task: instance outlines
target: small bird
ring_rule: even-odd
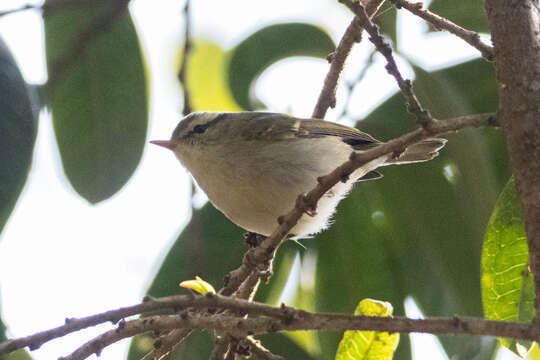
[[[330,122],[314,119],[300,119],[283,114],[264,112],[195,112],[183,118],[174,131],[170,140],[157,140],[152,143],[172,150],[180,161],[190,172],[215,207],[234,223],[248,231],[267,236],[278,226],[277,220],[279,216],[287,214],[293,207],[298,195],[312,190],[317,184],[317,178],[327,174],[348,160],[352,152],[362,152],[383,144],[372,136],[353,128]],[[316,211],[312,214],[304,214],[290,232],[289,237],[295,239],[307,237],[327,228],[338,203],[350,190],[356,181],[377,179],[383,176],[374,169],[386,165],[416,163],[431,160],[446,143],[446,139],[430,138],[411,145],[396,159],[391,153],[372,160],[355,171],[345,183],[339,182],[319,200]]]

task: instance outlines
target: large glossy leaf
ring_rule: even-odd
[[[11,213],[26,180],[31,163],[37,128],[37,121],[27,87],[16,63],[4,41],[0,37],[0,162],[0,208],[0,233]]]
[[[171,248],[150,287],[147,294],[158,297],[187,292],[178,286],[178,282],[200,276],[218,289],[223,285],[223,277],[230,271],[240,266],[243,254],[246,250],[242,235],[244,231],[232,223],[209,203],[198,210],[194,210],[191,220],[182,232]],[[261,284],[262,290],[256,298],[264,301],[270,299],[277,301],[277,295],[287,278],[287,273],[290,268],[295,252],[299,249],[298,245],[291,242],[282,248],[273,269],[277,274],[276,283],[271,286]],[[195,332],[176,351],[176,359],[208,359],[212,348],[213,339],[207,332]],[[133,360],[139,359],[144,352],[151,348],[152,340],[148,337],[137,337],[132,343],[128,358]],[[285,340],[284,335],[273,335],[289,345],[280,347],[277,351],[294,354],[305,354],[298,345],[289,340]],[[270,340],[272,344],[280,340]]]
[[[126,9],[109,27],[94,29],[95,35],[82,49],[72,55],[73,45],[80,41],[79,36],[92,23],[110,13],[114,2],[100,0],[81,7],[64,9],[45,14],[44,22],[47,59],[49,74],[56,74],[61,69],[53,67],[57,60],[72,56],[76,57],[71,66],[67,67],[59,78],[54,77],[54,86],[51,90],[51,106],[54,128],[65,172],[75,190],[92,204],[111,197],[129,180],[139,162],[145,142],[148,112],[145,72],[140,46],[132,20]]]
[[[404,315],[403,302],[407,295],[412,295],[427,316],[481,315],[479,262],[482,234],[497,194],[508,177],[507,161],[497,162],[505,152],[502,137],[495,129],[465,131],[447,136],[449,142],[438,158],[427,163],[389,167],[381,170],[386,177],[377,181],[359,183],[351,195],[341,203],[334,225],[315,239],[319,254],[317,273],[317,310],[352,311],[358,299],[369,297],[389,301],[394,305],[396,314]],[[429,74],[417,69],[416,91],[423,102],[439,119],[473,112],[494,111],[496,101],[496,86],[489,63],[474,61]],[[385,102],[364,121],[359,123],[359,127],[382,139],[387,139],[400,135],[415,126],[410,115],[406,113],[401,94],[397,94]],[[479,351],[480,341],[456,336],[443,339],[449,355],[458,354],[460,358],[472,359]],[[339,336],[321,333],[322,349],[336,349]],[[396,358],[407,359],[410,355],[400,345]],[[323,358],[334,356],[329,350]]]
[[[484,7],[484,0],[454,0],[450,1],[446,0],[433,0],[429,7],[430,10],[438,14],[451,20],[461,26],[473,31],[489,33],[489,28],[487,18]]]
[[[527,241],[522,218],[521,208],[516,192],[514,179],[512,177],[500,195],[494,209],[487,227],[482,254],[482,298],[486,317],[495,320],[529,322],[533,319],[535,314],[534,305],[534,289],[533,276],[529,269],[529,258]],[[502,343],[513,351],[517,351],[515,341],[503,339]]]
[[[235,47],[231,52],[231,56],[228,67],[228,84],[237,103],[245,110],[252,110],[260,105],[259,101],[250,96],[250,88],[259,75],[269,66],[282,59],[294,56],[304,56],[326,58],[335,48],[333,41],[325,31],[315,25],[300,23],[285,23],[268,26],[252,34]]]

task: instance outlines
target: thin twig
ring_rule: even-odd
[[[260,360],[286,360],[283,357],[278,355],[274,354],[263,346],[258,340],[252,338],[252,337],[248,336],[246,339],[251,342],[250,343],[250,349],[253,354],[256,357]]]
[[[157,360],[161,359],[166,355],[173,351],[176,346],[177,346],[190,335],[193,330],[191,329],[175,329],[166,334],[162,336],[158,337],[154,343],[154,349],[150,352],[145,355],[141,360]]]
[[[378,51],[386,58],[387,62],[386,69],[396,80],[407,103],[407,110],[415,116],[417,123],[427,130],[433,125],[434,120],[428,111],[422,108],[413,90],[411,80],[405,80],[401,74],[393,57],[391,47],[387,44],[379,33],[378,26],[372,23],[363,6],[358,2],[354,2],[350,0],[339,0],[355,13],[360,22],[361,26],[369,33],[371,42],[375,45]]]
[[[41,6],[37,5],[27,4],[23,6],[18,8],[6,10],[4,11],[0,11],[0,17],[24,11],[29,10],[41,9]]]
[[[365,64],[360,72],[354,80],[346,83],[348,91],[348,95],[345,101],[342,112],[337,117],[339,120],[348,114],[348,109],[351,102],[352,96],[354,89],[359,83],[363,81],[368,71],[374,63],[375,55],[378,52],[374,49],[370,54]]]
[[[358,21],[355,16],[351,22],[340,41],[336,50],[328,57],[331,64],[325,79],[323,88],[320,93],[318,100],[311,117],[318,119],[324,119],[326,113],[329,108],[334,108],[336,104],[336,93],[338,82],[344,67],[345,61],[350,53],[354,44],[355,43],[361,41],[361,29],[359,26]]]
[[[256,293],[257,288],[260,283],[260,277],[259,272],[253,271],[245,280],[240,286],[238,290],[233,294],[233,297],[250,301],[252,301]],[[210,359],[213,360],[223,360],[230,351],[230,344],[233,338],[229,334],[224,334],[219,338],[217,339],[212,352]]]
[[[56,85],[63,77],[70,67],[84,54],[91,43],[103,33],[107,31],[118,18],[127,11],[129,0],[116,0],[107,4],[108,10],[102,14],[95,17],[89,25],[84,29],[71,41],[70,45],[67,49],[60,57],[53,59],[49,67],[49,77],[47,85],[52,93]],[[44,17],[50,9],[44,8]]]
[[[335,51],[330,55],[329,60],[331,64],[325,79],[324,84],[312,114],[311,118],[324,119],[328,108],[334,108],[336,104],[336,93],[337,87],[345,62],[349,55],[354,44],[361,41],[362,29],[356,16],[351,22],[340,41]],[[380,6],[384,0],[371,0],[366,6],[366,10],[370,17],[374,16]]]
[[[485,59],[492,62],[494,58],[494,48],[482,42],[478,33],[466,29],[445,18],[438,15],[424,8],[424,4],[420,2],[413,2],[406,0],[390,0],[398,9],[403,8],[420,17],[434,26],[438,30],[445,30],[459,37],[478,50]]]
[[[187,67],[189,55],[192,47],[191,37],[190,30],[191,32],[190,11],[189,13],[190,5],[190,1],[186,0],[184,8],[185,29],[184,36],[184,44],[181,63],[180,68],[178,74],[178,79],[181,85],[183,92],[183,115],[185,116],[191,113],[192,109],[189,90],[187,84],[186,75],[187,71]]]

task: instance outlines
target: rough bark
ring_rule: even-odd
[[[535,277],[536,298],[535,302],[536,316],[535,323],[540,326],[540,126],[540,9],[538,0],[486,0],[485,3],[491,29],[492,39],[495,50],[495,61],[499,90],[499,98],[498,118],[505,132],[511,162],[522,207],[529,247],[531,267]]]

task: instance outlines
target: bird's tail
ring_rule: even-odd
[[[438,151],[443,148],[447,141],[446,139],[438,138],[429,138],[416,143],[411,145],[407,147],[405,151],[396,158],[388,160],[384,165],[404,164],[428,161],[436,157],[439,153]]]

